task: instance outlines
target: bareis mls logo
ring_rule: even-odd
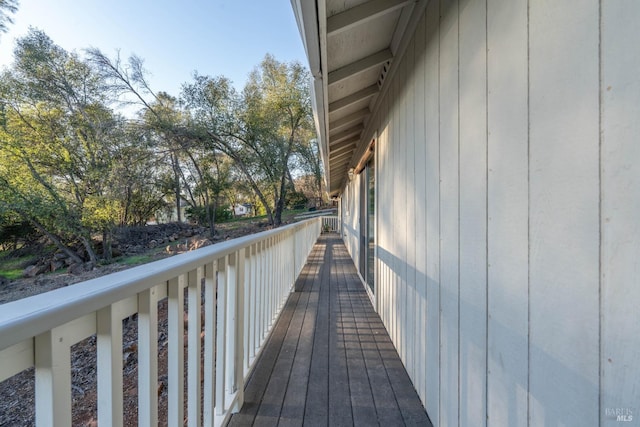
[[[620,422],[633,422],[633,408],[605,408],[605,415],[607,419],[614,420]]]

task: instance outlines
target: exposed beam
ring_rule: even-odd
[[[359,136],[364,128],[363,124],[361,123],[353,127],[336,133],[334,135],[330,135],[330,144],[334,144],[347,139],[355,136]]]
[[[359,91],[345,97],[337,100],[329,104],[329,113],[335,112],[345,108],[358,102],[362,101],[371,97],[378,93],[378,86],[374,84]]]
[[[374,54],[349,64],[328,73],[328,84],[333,85],[350,77],[369,70],[382,64],[392,59],[393,57],[391,50],[387,48]]]
[[[332,173],[337,174],[343,173],[347,171],[348,169],[348,162],[341,162],[334,165],[334,170],[333,168]]]
[[[337,165],[341,165],[342,163],[346,163],[350,161],[353,153],[352,149],[351,151],[344,152],[337,155],[333,157],[330,161],[334,167]]]
[[[338,33],[349,29],[357,25],[364,23],[384,14],[389,13],[412,2],[408,0],[371,0],[369,1],[327,18],[327,36],[332,36]]]
[[[348,171],[348,169],[345,164],[345,166],[336,170],[331,172],[331,174],[334,178],[337,176],[341,176],[347,173]]]
[[[344,163],[346,164],[339,165],[336,169],[332,171],[332,175],[334,176],[339,175],[337,176],[344,174],[348,172],[348,164]]]
[[[332,158],[330,158],[330,163],[333,162],[335,162],[339,160],[350,161],[353,154],[353,151],[350,150],[350,151],[345,152],[336,156]]]
[[[355,144],[354,144],[352,145],[351,145],[335,151],[330,154],[330,161],[333,160],[339,156],[343,154],[350,153],[352,153],[354,148],[355,148]]]
[[[340,167],[347,167],[350,162],[350,157],[346,157],[343,155],[344,156],[339,156],[336,158],[330,161],[334,169],[340,169]]]
[[[330,132],[339,130],[344,127],[346,127],[356,122],[360,121],[366,117],[371,113],[368,107],[363,109],[336,120],[330,123]]]
[[[355,136],[347,140],[342,141],[338,143],[332,144],[330,146],[330,151],[339,149],[348,146],[352,145],[360,140],[360,136]]]

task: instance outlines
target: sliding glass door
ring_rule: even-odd
[[[360,187],[360,256],[359,269],[362,276],[373,294],[375,290],[374,278],[375,274],[375,184],[375,159],[371,158],[361,173]]]

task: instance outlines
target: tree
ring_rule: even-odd
[[[0,33],[6,33],[8,30],[8,26],[13,23],[12,14],[15,14],[18,8],[19,4],[19,0],[0,0]]]
[[[2,198],[4,209],[11,209],[30,222],[65,252],[77,241],[81,242],[90,261],[97,262],[97,257],[91,235],[96,231],[102,232],[106,242],[110,241],[110,234],[120,216],[118,193],[112,190],[115,179],[113,160],[122,154],[124,121],[107,106],[103,81],[86,62],[56,45],[43,32],[31,29],[27,36],[17,41],[14,67],[2,75],[0,89],[3,101],[3,117],[0,135],[0,150],[6,163],[0,173],[6,191]]]
[[[193,207],[202,207],[205,212],[211,238],[215,232],[215,214],[217,199],[225,184],[225,177],[219,162],[220,153],[216,144],[210,144],[210,138],[195,128],[188,114],[181,109],[182,101],[164,92],[155,93],[146,79],[146,71],[140,58],[132,56],[125,65],[117,56],[113,61],[97,49],[88,50],[92,62],[106,80],[110,82],[110,91],[116,95],[131,95],[142,108],[141,117],[148,130],[156,135],[158,144],[156,148],[168,156],[173,174],[174,197],[178,214],[180,216],[182,200],[188,200]]]
[[[273,225],[280,225],[288,191],[294,190],[291,170],[297,158],[295,154],[313,138],[313,133],[307,71],[298,63],[280,63],[268,54],[252,74],[242,93],[238,95],[227,78],[194,75],[193,82],[184,85],[180,100],[166,94],[154,92],[148,83],[142,60],[134,55],[124,64],[117,55],[113,61],[96,49],[88,51],[92,62],[105,80],[110,82],[110,91],[117,96],[130,94],[142,108],[142,119],[156,135],[170,159],[174,175],[175,199],[177,206],[183,198],[194,205],[214,206],[224,178],[216,160],[223,154],[231,158],[266,210]],[[210,229],[213,236],[214,208],[208,211]]]
[[[299,63],[280,63],[268,54],[260,65],[254,70],[241,95],[236,93],[227,79],[195,75],[193,83],[184,86],[183,96],[191,114],[194,129],[198,129],[202,139],[209,141],[209,146],[217,148],[232,158],[264,207],[272,223],[276,226],[281,225],[288,190],[292,189],[291,168],[294,153],[303,140],[311,137],[311,111],[307,73]]]
[[[268,54],[259,66],[252,72],[243,93],[243,118],[247,131],[246,143],[255,157],[269,183],[272,187],[275,207],[274,212],[274,225],[280,225],[287,198],[288,182],[293,186],[290,169],[293,156],[297,148],[310,138],[312,133],[311,105],[308,82],[308,73],[300,63],[281,63]]]

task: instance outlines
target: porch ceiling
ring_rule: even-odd
[[[329,195],[336,196],[341,192],[348,178],[348,171],[358,163],[361,149],[368,141],[362,139],[372,133],[367,127],[385,83],[385,78],[393,68],[394,61],[403,52],[403,41],[410,32],[412,16],[422,10],[419,6],[424,0],[291,0],[304,43],[314,79],[314,112],[319,136]]]

